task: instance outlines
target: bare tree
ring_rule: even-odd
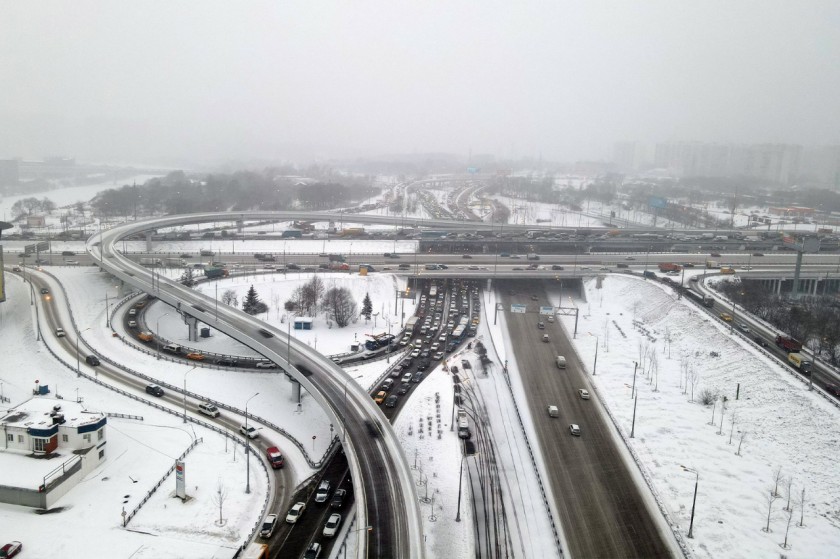
[[[800,497],[796,501],[796,506],[798,506],[800,510],[800,520],[798,524],[799,528],[804,526],[804,510],[806,501],[805,496],[806,491],[804,487],[801,492]]]
[[[740,435],[739,441],[738,448],[736,452],[736,455],[740,456],[741,455],[741,451],[742,445],[746,437],[747,433],[747,431],[742,431]]]
[[[787,511],[791,511],[792,489],[793,476],[789,476],[783,480],[786,487],[786,491],[787,501],[785,506],[783,510]]]
[[[786,509],[788,516],[786,527],[784,543],[780,546],[785,549],[789,549],[788,542],[789,531],[794,511],[793,509]]]
[[[773,475],[774,487],[773,491],[774,495],[778,497],[780,496],[778,490],[780,483],[783,483],[784,479],[782,472],[782,466],[780,465],[774,470]]]
[[[330,288],[324,296],[322,302],[323,306],[338,327],[345,327],[355,318],[357,305],[350,291],[346,288]]]
[[[659,368],[658,357],[656,353],[653,353],[650,360],[651,364],[652,377],[655,385],[654,392],[658,392],[658,376]]]
[[[228,289],[223,292],[221,299],[221,302],[226,305],[231,306],[238,307],[238,298],[235,290]]]
[[[731,417],[731,424],[730,435],[729,439],[728,444],[732,444],[732,438],[734,431],[734,426],[736,422],[736,414],[734,411]]]
[[[773,505],[780,496],[773,490],[768,490],[765,494],[765,498],[764,502],[768,505],[768,510],[766,522],[766,526],[761,530],[768,533],[771,531],[769,527],[771,518]]]
[[[212,502],[219,507],[219,519],[216,525],[222,526],[225,524],[225,520],[223,518],[223,505],[226,500],[227,496],[227,490],[223,483],[221,479],[219,479],[216,491],[212,497]]]

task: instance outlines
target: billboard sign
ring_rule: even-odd
[[[525,314],[527,309],[527,305],[523,304],[511,304],[511,312],[514,313]]]
[[[45,242],[40,242],[36,244],[36,251],[38,252],[49,251],[50,249],[50,243],[47,241],[43,241]]]
[[[555,310],[553,306],[540,306],[539,313],[541,315],[550,315],[554,314]]]
[[[176,478],[176,496],[182,499],[186,499],[185,484],[185,466],[184,462],[180,460],[176,460],[175,466]]]
[[[663,209],[667,207],[667,199],[661,197],[649,196],[648,203],[649,207]]]

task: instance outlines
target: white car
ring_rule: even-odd
[[[256,368],[269,369],[275,368],[278,366],[274,363],[269,361],[258,361],[255,366]]]
[[[578,391],[581,398],[582,399],[586,400],[590,399],[590,395],[587,389],[579,389]]]
[[[444,355],[444,353],[440,351],[439,351],[433,355],[433,359],[438,360],[439,360],[443,359]]]
[[[297,502],[292,506],[287,515],[285,521],[290,524],[295,524],[305,510],[306,506],[304,502]]]
[[[626,258],[625,256],[625,260],[629,261],[633,261],[636,260],[635,258],[631,256],[627,256]]]
[[[581,431],[579,425],[575,424],[571,424],[570,423],[569,428],[571,435],[575,436],[579,436],[581,435]]]
[[[258,429],[251,425],[247,426],[241,425],[239,431],[244,435],[251,439],[253,439],[260,435]]]
[[[260,533],[261,538],[270,538],[273,534],[276,524],[277,518],[277,514],[271,514],[266,517],[261,528]]]
[[[59,328],[56,328],[55,333],[56,337],[65,337],[66,335],[65,331],[61,327],[57,327]]]
[[[326,523],[323,532],[324,537],[331,537],[335,536],[342,519],[341,515],[337,513],[331,514]]]
[[[413,358],[419,357],[421,350],[419,349],[415,349],[411,352],[410,356]]]

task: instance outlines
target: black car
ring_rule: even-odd
[[[160,386],[153,384],[146,386],[145,391],[149,394],[159,397],[163,397],[164,393],[163,389]]]
[[[560,265],[555,265],[557,264],[551,266],[552,271],[553,270],[564,270],[564,267]]]
[[[238,362],[234,359],[228,358],[220,358],[215,361],[216,365],[224,366],[233,367],[237,366]]]
[[[423,371],[427,370],[430,364],[429,360],[422,360],[418,365],[418,371]]]
[[[423,377],[423,373],[422,371],[418,371],[416,372],[415,372],[412,378],[412,382],[418,383],[422,381]]]
[[[392,394],[387,397],[385,401],[385,406],[389,408],[394,408],[396,405],[398,400],[398,396],[396,394]]]
[[[342,507],[347,494],[347,489],[337,489],[334,494],[330,505],[332,509],[337,509]]]
[[[402,383],[399,388],[397,392],[401,395],[405,395],[411,388],[411,385],[408,383]]]
[[[769,347],[769,344],[762,338],[758,336],[757,336],[753,338],[753,341],[762,347]]]
[[[294,263],[288,263],[287,265],[286,263],[286,268],[290,270],[300,270],[300,266]]]
[[[320,556],[321,548],[321,544],[317,542],[312,542],[309,546],[305,552],[304,559],[316,559]]]
[[[40,291],[41,294],[49,294],[49,289],[45,288],[41,288]]]
[[[87,364],[91,365],[92,366],[98,366],[101,364],[100,361],[97,356],[93,355],[88,355],[85,360]]]

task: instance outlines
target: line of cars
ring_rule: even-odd
[[[342,508],[348,496],[348,490],[341,488],[331,491],[332,487],[330,480],[322,479],[315,490],[313,501],[317,504],[325,504],[329,502],[330,509],[337,510]],[[335,536],[340,528],[343,520],[342,514],[338,512],[329,513],[320,534],[325,538],[331,538]],[[284,519],[287,524],[293,525],[297,524],[307,510],[307,504],[303,501],[298,501],[291,506]],[[277,528],[279,516],[278,514],[270,514],[265,518],[259,533],[260,537],[267,539],[273,535]],[[316,541],[309,544],[303,556],[306,559],[318,559],[323,547],[321,543]]]

